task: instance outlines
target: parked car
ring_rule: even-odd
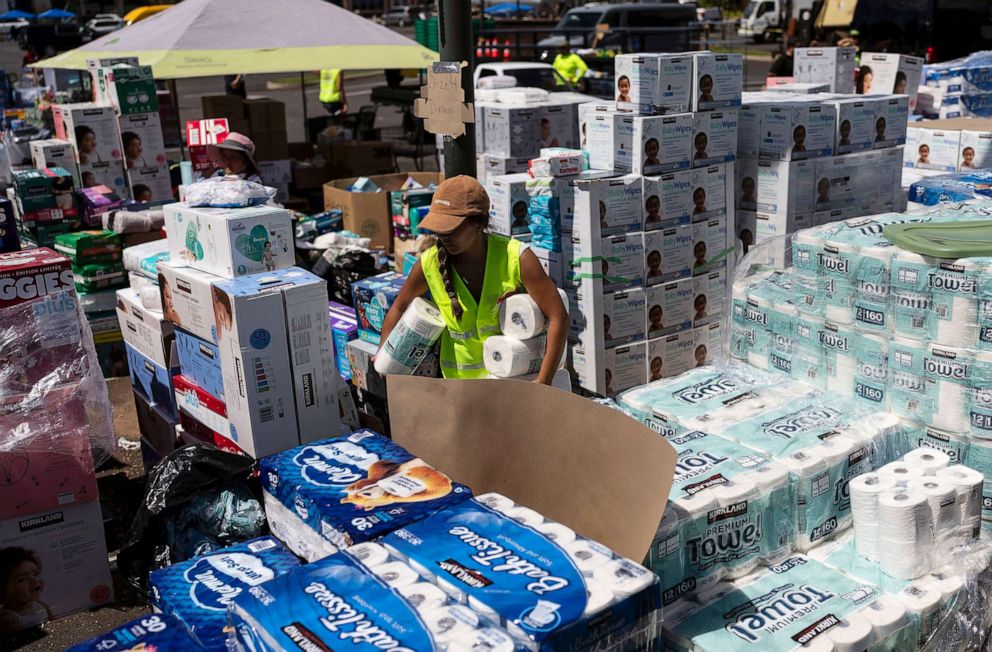
[[[721,8],[717,7],[697,7],[697,17],[699,22],[706,25],[717,25],[723,22],[723,13]]]
[[[25,19],[14,19],[12,20],[0,21],[0,34],[8,37],[12,36],[13,32],[17,29],[31,24],[31,22]]]
[[[413,23],[417,17],[412,7],[406,6],[404,7],[395,7],[384,13],[382,17],[383,23],[387,26],[394,26],[403,27]]]
[[[567,45],[572,49],[590,46],[599,26],[605,25],[609,28],[598,43],[599,47],[626,48],[630,51],[665,51],[678,52],[692,49],[691,39],[700,29],[695,6],[671,3],[647,3],[591,4],[570,9],[559,21],[551,35],[539,41],[537,46],[550,49]]]
[[[114,14],[99,14],[85,24],[85,29],[95,36],[101,36],[125,27],[125,22],[121,17]]]
[[[160,5],[148,5],[136,8],[124,15],[123,19],[128,26],[145,19],[171,8],[174,5],[168,4]]]
[[[91,40],[91,36],[79,25],[75,23],[57,23],[55,24],[31,24],[17,29],[14,35],[21,49],[27,51],[32,48],[43,57],[49,57],[61,52],[77,48]]]
[[[575,91],[574,87],[562,78],[552,66],[546,63],[530,62],[495,62],[478,64],[475,68],[474,77],[474,87],[479,88],[480,79],[493,76],[507,76],[515,78],[517,87],[540,88],[550,92]],[[587,95],[588,101],[598,101],[598,97]]]

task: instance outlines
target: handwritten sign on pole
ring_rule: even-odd
[[[461,85],[462,79],[462,69],[468,64],[464,62],[434,62],[427,72],[427,84],[421,87],[421,97],[416,99],[414,105],[414,114],[425,121],[424,126],[427,131],[435,134],[458,137],[465,133],[465,123],[474,123],[474,109],[471,103],[464,103],[464,92]]]

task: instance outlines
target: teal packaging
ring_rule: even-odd
[[[875,409],[884,410],[888,409],[887,385],[888,373],[888,337],[879,334],[859,332],[854,339],[854,355],[856,362],[856,367],[854,379],[854,398],[859,401]]]
[[[899,249],[892,258],[890,277],[892,328],[896,334],[923,340],[929,337],[928,323],[931,318],[930,313],[932,298],[929,282],[929,273],[936,265],[936,259]]]
[[[358,332],[360,339],[379,345],[381,338],[382,326],[387,313],[398,295],[406,279],[403,275],[393,272],[389,272],[358,281],[352,284],[352,290],[354,305],[358,319]]]
[[[924,367],[924,359],[926,355],[926,347],[925,343],[895,334],[889,341],[888,382],[889,407],[894,413],[924,423],[931,423],[933,415],[933,400],[927,389]]]

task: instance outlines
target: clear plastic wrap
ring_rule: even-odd
[[[275,197],[276,190],[258,183],[247,181],[234,176],[225,176],[206,179],[187,186],[185,190],[185,203],[191,207],[239,208],[264,204]]]

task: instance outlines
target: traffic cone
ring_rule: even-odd
[[[510,61],[511,57],[510,44],[509,39],[505,39],[504,43],[503,56],[503,61]]]
[[[486,39],[485,56],[488,58],[493,58],[494,56],[493,39]]]
[[[477,40],[477,44],[476,51],[475,55],[477,59],[482,58],[483,54],[483,47],[482,49],[483,40],[480,36]]]

